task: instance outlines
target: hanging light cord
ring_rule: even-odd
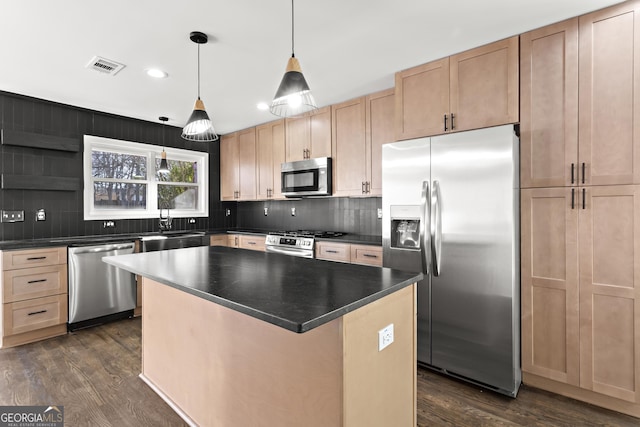
[[[292,48],[292,57],[295,57],[294,48],[294,0],[292,0],[292,5],[291,10],[292,18],[291,22],[292,22],[291,26],[291,30]]]
[[[197,89],[198,99],[200,99],[200,43],[197,43]]]

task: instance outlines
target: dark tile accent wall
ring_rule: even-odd
[[[82,139],[84,134],[158,145],[162,145],[162,124],[113,115],[0,91],[0,126],[4,129]],[[116,228],[103,229],[103,221],[83,221],[83,191],[5,190],[0,190],[0,210],[25,210],[25,221],[21,223],[0,223],[0,240],[4,240],[147,232],[157,230],[157,219],[131,220],[115,220]],[[67,152],[25,147],[2,145],[0,149],[0,174],[67,177],[82,178],[82,152]],[[187,218],[175,218],[173,224],[175,230],[229,228],[235,225],[235,217],[225,217],[219,194],[219,143],[201,143],[185,141],[180,136],[181,128],[165,126],[165,146],[208,152],[210,161],[210,218],[197,218],[196,224],[188,224]],[[41,208],[46,209],[47,219],[43,222],[35,222],[35,211]]]
[[[237,228],[242,229],[281,230],[310,230],[337,231],[362,235],[381,236],[382,220],[377,218],[377,209],[381,207],[381,197],[372,197],[370,198],[311,198],[296,200],[244,202],[237,203]],[[291,208],[296,208],[296,216],[291,216]],[[264,215],[264,207],[268,208],[268,216]]]

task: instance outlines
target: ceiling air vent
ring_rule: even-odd
[[[91,60],[86,66],[86,68],[92,69],[101,73],[106,74],[113,76],[125,67],[125,65],[108,59],[97,56],[94,56]]]

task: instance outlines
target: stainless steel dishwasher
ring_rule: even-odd
[[[103,323],[108,321],[132,316],[136,303],[136,297],[135,276],[131,273],[102,262],[102,257],[117,255],[130,254],[134,252],[135,245],[133,241],[87,246],[69,246],[68,251],[68,294],[69,298],[68,315],[69,330],[74,330]]]

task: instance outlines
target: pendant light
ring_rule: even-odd
[[[200,98],[200,45],[207,43],[208,39],[207,35],[201,32],[194,31],[190,33],[190,38],[198,47],[198,97],[195,103],[194,109],[186,125],[185,125],[181,136],[186,140],[204,142],[210,142],[218,139],[218,135],[216,134],[211,121],[205,109],[204,104]]]
[[[292,14],[291,18],[292,54],[288,61],[285,73],[270,107],[270,111],[275,115],[283,117],[287,117],[318,109],[309,87],[302,73],[299,61],[295,58],[294,47],[294,1],[292,0],[291,10]]]
[[[166,157],[166,153],[164,149],[165,143],[165,124],[168,120],[168,118],[163,116],[162,116],[158,119],[163,122],[162,131],[162,139],[163,149],[161,155],[161,160],[160,165],[157,171],[159,173],[164,174],[168,174],[169,170],[167,161]]]

